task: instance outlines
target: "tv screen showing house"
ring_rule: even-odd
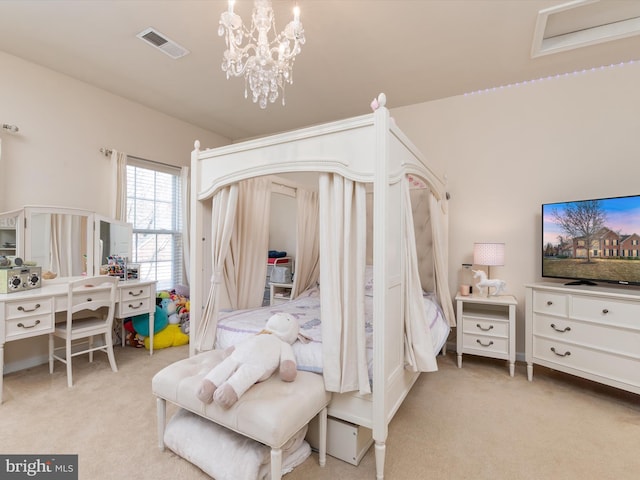
[[[600,282],[640,285],[640,195],[542,204],[542,277],[568,279],[581,283]]]

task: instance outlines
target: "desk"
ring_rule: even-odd
[[[42,287],[9,294],[0,294],[0,403],[2,403],[2,396],[4,365],[4,344],[8,342],[41,335],[47,335],[54,331],[55,317],[55,312],[66,312],[68,288],[68,282],[76,278],[71,277],[44,283]],[[121,319],[147,313],[149,314],[150,354],[153,354],[153,342],[156,288],[156,281],[129,280],[119,282],[117,288],[115,318]]]

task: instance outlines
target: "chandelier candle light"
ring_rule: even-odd
[[[234,13],[234,0],[228,0],[228,10],[222,13],[220,18],[218,34],[225,37],[227,48],[224,53],[222,68],[228,79],[232,76],[245,76],[245,98],[249,97],[247,87],[251,90],[253,103],[258,103],[262,109],[266,108],[268,102],[274,103],[282,90],[282,104],[285,104],[284,93],[285,83],[293,84],[292,72],[294,60],[305,41],[304,30],[299,18],[299,8],[295,5],[293,21],[289,22],[283,31],[276,35],[274,12],[270,0],[255,0],[252,14],[251,29],[246,29],[240,16]],[[273,28],[274,39],[269,41],[269,32]],[[241,45],[246,38],[246,45]]]

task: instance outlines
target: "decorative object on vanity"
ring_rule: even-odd
[[[487,288],[486,295],[491,295],[491,288],[495,289],[492,295],[497,295],[503,291],[506,286],[504,281],[496,279],[491,279],[490,274],[490,266],[503,266],[505,257],[505,243],[489,243],[479,242],[474,243],[473,260],[473,265],[487,266],[487,274],[480,270],[473,270],[474,277],[479,279],[476,285],[481,296],[484,295],[484,289]]]
[[[514,376],[515,368],[515,333],[517,301],[515,297],[508,295],[487,298],[474,296],[464,296],[458,295],[456,299],[457,309],[457,352],[458,368],[462,367],[462,353],[508,360],[510,376]]]
[[[0,268],[0,293],[12,293],[41,287],[41,280],[42,276],[40,267],[15,266],[7,268]]]
[[[265,109],[268,102],[274,103],[282,90],[282,105],[285,104],[284,91],[286,83],[293,84],[292,71],[295,59],[305,41],[304,30],[299,18],[299,9],[297,4],[294,8],[294,17],[280,33],[276,34],[275,19],[271,0],[254,0],[250,30],[245,26],[240,16],[234,12],[234,0],[228,0],[228,10],[221,14],[218,32],[219,36],[225,36],[227,48],[224,53],[222,68],[228,79],[232,76],[245,76],[245,99],[248,95],[247,87],[251,90],[253,102],[259,104],[261,109]],[[269,41],[269,34],[272,27],[274,38]],[[242,46],[243,40],[247,40],[246,44]]]
[[[640,290],[616,287],[566,286],[556,283],[536,283],[526,286],[525,331],[525,355],[528,379],[533,381],[533,365],[536,364],[635,393],[640,395],[640,357],[638,347],[640,340]]]

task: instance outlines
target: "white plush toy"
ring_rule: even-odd
[[[254,384],[267,379],[279,368],[282,381],[291,382],[295,380],[297,372],[297,367],[293,350],[291,345],[298,339],[299,333],[298,323],[294,317],[285,313],[276,313],[269,318],[263,330],[254,336],[245,339],[240,343],[225,350],[226,358],[205,376],[197,393],[197,397],[203,402],[208,404],[213,401],[225,408],[229,408]]]

